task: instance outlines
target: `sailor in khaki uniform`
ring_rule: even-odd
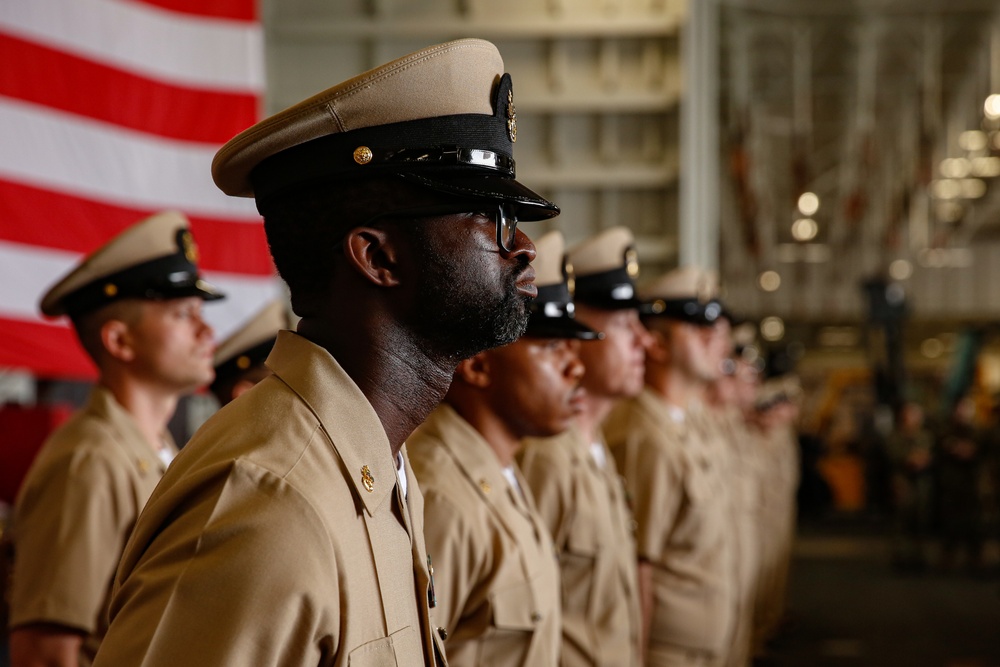
[[[758,383],[758,351],[753,342],[755,327],[750,323],[742,323],[732,329],[733,352],[725,364],[726,372],[709,386],[707,415],[729,452],[729,469],[726,474],[733,493],[733,513],[734,529],[737,539],[738,612],[727,667],[747,667],[753,656],[753,635],[755,602],[760,580],[760,541],[759,518],[763,460],[758,438],[751,432],[748,421],[753,410]]]
[[[581,342],[581,357],[585,363],[583,400],[573,429],[551,439],[529,439],[520,457],[522,469],[556,545],[562,580],[563,635],[560,662],[562,666],[591,665],[633,667],[640,664],[640,622],[633,523],[621,480],[603,439],[599,425],[616,400],[636,394],[642,386],[645,335],[637,318],[638,301],[628,293],[637,267],[630,231],[619,226],[584,241],[572,250],[567,262],[572,268],[579,320],[604,329],[601,339]],[[569,307],[573,305],[561,275],[549,279],[554,283],[549,289],[563,293],[557,298]],[[546,288],[539,286],[540,300]],[[543,281],[540,265],[538,281]]]
[[[43,296],[40,309],[48,316],[69,315],[83,346],[98,367],[99,377],[86,406],[47,440],[30,469],[16,502],[13,526],[15,561],[11,599],[11,648],[13,665],[90,665],[107,628],[106,618],[114,573],[136,518],[177,450],[166,429],[179,397],[211,381],[214,344],[211,328],[200,318],[202,301],[222,297],[216,289],[201,279],[195,262],[196,252],[184,215],[166,211],[134,224],[90,255]]]
[[[794,430],[798,415],[797,400],[801,390],[794,376],[783,376],[768,379],[760,386],[756,399],[754,421],[756,441],[763,462],[758,469],[760,490],[758,519],[760,572],[754,618],[754,646],[756,655],[766,655],[767,645],[780,631],[787,609],[787,589],[796,521],[796,499],[800,470],[798,441]]]
[[[244,131],[219,150],[213,165],[214,181],[228,194],[255,197],[276,266],[289,287],[293,309],[301,318],[294,332],[281,330],[266,363],[273,373],[210,418],[179,455],[150,499],[123,556],[111,609],[111,624],[96,665],[427,666],[445,662],[433,618],[435,599],[424,542],[423,498],[407,459],[403,442],[444,395],[460,359],[515,340],[525,329],[533,289],[530,263],[535,250],[516,222],[552,217],[559,209],[514,180],[512,151],[517,124],[510,78],[494,45],[481,40],[460,40],[422,50],[339,84]]]
[[[220,406],[224,406],[272,373],[265,363],[280,330],[289,328],[290,324],[285,304],[277,299],[267,304],[236,331],[220,343],[214,356],[215,378],[209,388],[218,401]]]
[[[533,496],[514,459],[524,436],[551,436],[567,429],[580,400],[583,368],[576,354],[576,340],[596,338],[597,333],[573,320],[572,306],[564,286],[561,234],[554,231],[538,240],[535,266],[539,295],[532,304],[527,334],[511,345],[479,355],[460,364],[446,400],[407,441],[417,478],[425,494],[425,529],[428,552],[433,558],[439,617],[447,629],[446,647],[451,665],[494,665],[556,667],[560,641],[560,580],[552,541],[535,505]]]
[[[639,291],[653,313],[645,320],[654,339],[646,353],[646,387],[638,397],[617,406],[604,425],[609,444],[631,496],[636,519],[639,578],[644,620],[648,625],[647,665],[723,665],[731,644],[737,605],[734,542],[726,465],[720,458],[722,447],[711,439],[698,411],[707,385],[721,373],[722,357],[716,358],[713,326],[722,314],[722,304],[715,298],[712,277],[691,266],[663,275]]]

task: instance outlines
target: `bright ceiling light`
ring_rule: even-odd
[[[807,217],[796,220],[791,227],[791,232],[794,239],[798,241],[809,241],[815,238],[818,233],[818,225],[816,221]]]
[[[819,198],[814,192],[804,192],[798,199],[798,210],[805,216],[812,216],[817,212],[820,204]]]
[[[984,112],[987,117],[992,120],[1000,119],[1000,94],[990,94],[987,98],[984,104]]]
[[[1000,176],[1000,157],[976,157],[971,160],[971,175],[983,178],[991,178]]]
[[[942,161],[939,168],[941,175],[947,178],[964,178],[970,175],[972,165],[969,159],[965,158],[947,158]]]
[[[971,199],[980,198],[985,195],[987,188],[986,183],[980,179],[970,178],[966,178],[959,181],[962,198]]]
[[[958,180],[946,179],[940,179],[932,182],[931,187],[932,193],[935,198],[948,200],[957,198],[961,196],[962,190],[961,186]]]
[[[987,147],[988,137],[984,132],[977,130],[963,131],[959,136],[959,145],[963,150],[970,151],[980,151]]]
[[[761,273],[758,278],[758,284],[761,289],[767,292],[773,292],[780,288],[781,282],[781,277],[776,271],[768,270]]]
[[[940,357],[944,350],[944,345],[938,338],[928,338],[923,341],[920,346],[921,352],[925,357],[933,359]]]
[[[760,327],[761,336],[766,340],[771,341],[777,341],[784,337],[785,329],[785,325],[781,318],[774,316],[765,317],[761,322]]]
[[[905,259],[897,259],[892,262],[889,267],[889,273],[892,278],[899,281],[905,280],[911,277],[913,270],[912,263]]]

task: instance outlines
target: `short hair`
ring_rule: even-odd
[[[334,183],[313,184],[293,189],[260,204],[260,212],[264,219],[264,227],[271,255],[279,274],[289,287],[292,309],[300,318],[315,314],[317,299],[329,293],[334,272],[334,250],[350,230],[362,225],[377,215],[440,201],[442,196],[417,187],[398,178],[383,177]]]
[[[80,314],[74,317],[72,321],[77,337],[85,351],[96,364],[101,367],[106,351],[101,336],[101,330],[107,321],[116,320],[121,321],[130,326],[135,325],[142,317],[144,301],[140,299],[129,298],[112,302],[97,309]]]

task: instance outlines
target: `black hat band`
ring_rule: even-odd
[[[508,113],[512,113],[511,78],[505,73],[498,84],[493,102],[494,114],[458,114],[405,121],[325,135],[279,152],[265,159],[252,170],[250,177],[258,203],[295,186],[319,181],[391,174],[433,171],[477,172],[515,179],[515,164],[513,158],[513,138],[517,133],[511,129]]]
[[[216,377],[213,384],[223,381],[236,376],[249,369],[263,364],[272,350],[276,340],[276,336],[261,343],[230,358],[215,368]]]
[[[583,276],[577,275],[575,279],[575,297],[576,301],[597,307],[609,309],[632,308],[639,308],[640,302],[636,297],[634,284],[627,268],[623,266],[609,271]]]
[[[725,316],[726,312],[722,303],[717,300],[701,301],[695,298],[687,299],[657,299],[644,304],[643,310],[645,314],[683,321],[704,326],[711,325]]]

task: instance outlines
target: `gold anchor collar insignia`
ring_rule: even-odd
[[[361,474],[362,482],[364,487],[369,493],[373,492],[374,488],[374,479],[368,466],[364,464],[361,469]]]

